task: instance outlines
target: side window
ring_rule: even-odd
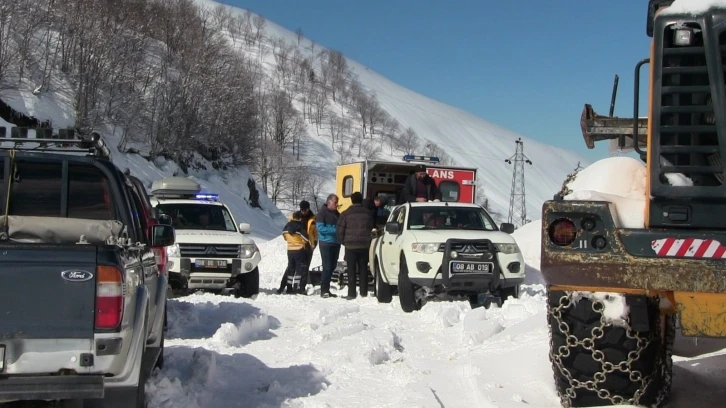
[[[10,173],[12,180],[7,181],[12,183],[9,204],[9,214],[23,216],[41,216],[56,217],[60,216],[61,209],[62,167],[60,163],[37,163],[22,161],[16,161],[15,166],[16,171]]]
[[[133,202],[134,216],[138,221],[134,220],[135,226],[138,222],[138,226],[141,230],[139,236],[141,237],[141,241],[148,244],[148,226],[146,218],[144,213],[142,210],[142,203],[139,198],[138,193],[133,187],[128,187],[127,191]]]
[[[390,214],[388,219],[387,222],[397,222],[398,218],[398,216],[400,213],[402,209],[400,208],[395,210]]]
[[[73,218],[77,218],[101,220],[115,219],[114,208],[111,198],[111,194],[108,181],[104,174],[95,167],[74,165],[69,165],[69,172],[68,177],[69,181],[68,202],[68,217]]]
[[[460,194],[460,185],[455,181],[446,180],[448,181],[441,181],[439,185],[439,189],[442,197],[442,201],[449,202],[454,202],[458,201]]]
[[[221,211],[226,230],[229,231],[236,231],[237,229],[233,221],[229,212],[225,210]]]
[[[401,208],[401,210],[396,220],[399,226],[399,230],[402,231],[403,231],[405,223],[406,212],[405,208]]]
[[[343,180],[343,197],[347,198],[351,196],[353,192],[353,182],[354,180],[352,176],[345,176]]]

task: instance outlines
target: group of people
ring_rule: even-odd
[[[283,230],[283,236],[287,243],[288,263],[277,293],[306,294],[305,288],[308,280],[310,263],[315,249],[319,247],[322,261],[321,291],[320,296],[324,298],[338,297],[330,292],[330,283],[339,258],[341,246],[345,247],[346,272],[348,280],[348,294],[343,298],[351,300],[356,298],[356,281],[360,288],[360,297],[368,296],[368,268],[370,243],[379,225],[377,221],[384,215],[382,199],[377,196],[364,205],[362,193],[356,191],[350,196],[351,206],[341,213],[338,210],[339,196],[330,193],[317,215],[312,212],[308,201],[300,201],[299,211],[294,212]],[[406,181],[402,193],[404,201],[433,201],[441,198],[435,183],[427,173],[424,166],[418,166]]]

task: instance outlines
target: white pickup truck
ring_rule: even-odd
[[[174,294],[182,294],[191,291],[201,290],[226,294],[231,293],[238,297],[252,297],[259,293],[259,274],[258,265],[261,260],[261,254],[254,240],[249,237],[251,226],[247,223],[237,224],[228,207],[217,200],[217,194],[202,192],[198,183],[185,177],[168,177],[156,181],[152,184],[150,200],[161,216],[168,216],[176,231],[176,244],[167,248],[167,253],[169,260],[169,282]]]
[[[510,297],[517,297],[525,276],[525,265],[523,257],[511,233],[514,229],[513,224],[503,223],[498,227],[486,210],[479,205],[454,202],[413,202],[396,206],[389,216],[384,230],[371,244],[371,271],[374,276],[376,297],[380,303],[391,303],[393,291],[397,290],[402,309],[406,312],[418,311],[428,298],[444,296],[467,296],[474,303],[481,293],[497,296],[503,301]]]

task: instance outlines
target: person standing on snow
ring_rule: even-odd
[[[303,216],[301,212],[297,211],[292,216],[292,220],[287,223],[283,229],[283,237],[287,243],[288,265],[285,272],[285,281],[288,294],[295,293],[299,293],[303,275],[308,267],[306,260],[307,254],[305,247],[309,243],[309,239],[307,231],[304,225]],[[282,293],[283,289],[282,284],[277,293]]]
[[[309,241],[304,247],[306,254],[306,261],[307,269],[302,277],[302,281],[300,285],[300,290],[301,294],[305,294],[305,288],[309,279],[309,268],[312,260],[312,256],[318,242],[318,234],[315,222],[315,216],[310,209],[310,203],[304,200],[299,203],[300,213],[303,215],[301,221],[306,229],[308,235]],[[278,294],[282,293],[285,286],[287,277],[292,272],[288,269],[286,269],[283,275]],[[294,218],[291,216],[290,221]]]
[[[441,200],[441,194],[434,180],[427,174],[425,165],[417,165],[414,169],[414,173],[412,174],[406,179],[402,193],[405,202],[424,202],[428,201]]]
[[[351,196],[352,205],[340,215],[337,225],[337,233],[338,239],[345,248],[345,254],[347,265],[348,287],[348,294],[345,298],[349,300],[356,298],[356,275],[358,278],[361,297],[366,297],[368,293],[368,268],[369,250],[371,238],[371,232],[375,226],[370,210],[362,205],[362,193],[354,192]]]
[[[330,285],[333,272],[337,265],[341,247],[336,235],[337,227],[336,227],[340,214],[337,209],[338,207],[338,196],[334,194],[330,194],[327,198],[325,205],[322,206],[315,218],[318,235],[318,245],[320,249],[322,264],[321,291],[321,298],[338,297],[330,292]]]

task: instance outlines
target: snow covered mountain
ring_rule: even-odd
[[[533,163],[525,169],[527,208],[528,219],[538,219],[542,202],[559,190],[563,180],[579,163],[584,166],[589,163],[577,154],[522,136],[461,110],[434,100],[398,85],[355,61],[343,58],[334,65],[346,74],[338,77],[331,71],[336,53],[249,12],[207,0],[194,0],[207,19],[217,21],[223,41],[243,56],[246,69],[255,70],[255,91],[263,96],[282,91],[293,107],[289,128],[298,133],[288,141],[279,143],[285,157],[278,162],[289,168],[284,183],[274,179],[273,169],[263,168],[271,154],[263,141],[255,144],[250,166],[229,166],[222,170],[202,154],[193,153],[181,172],[179,163],[150,153],[161,136],[152,130],[160,121],[156,106],[135,105],[139,97],[156,101],[175,97],[174,92],[189,91],[190,87],[170,90],[163,81],[179,86],[168,78],[180,73],[158,61],[171,58],[172,41],[145,25],[136,28],[146,30],[143,48],[128,48],[133,36],[125,43],[106,33],[106,27],[92,27],[98,33],[90,51],[103,51],[108,61],[93,53],[88,60],[78,59],[81,54],[68,53],[68,39],[55,32],[53,26],[41,28],[19,22],[9,28],[28,33],[26,43],[18,42],[28,60],[14,69],[10,60],[0,99],[16,112],[41,121],[50,121],[54,127],[78,126],[78,112],[96,114],[93,129],[100,132],[113,151],[115,163],[130,169],[148,184],[160,176],[186,173],[196,178],[206,188],[219,192],[222,199],[231,205],[236,217],[253,224],[253,234],[268,239],[278,235],[285,218],[279,208],[289,212],[303,197],[320,203],[325,195],[334,191],[335,164],[367,158],[399,160],[405,153],[439,155],[454,164],[478,168],[480,185],[490,208],[502,221],[507,218],[513,166],[504,162],[515,152],[517,138],[522,138],[526,155]],[[78,93],[94,84],[77,85],[84,65],[95,68],[97,92],[93,98]],[[180,139],[175,133],[185,129],[186,122],[169,127],[170,146],[192,144],[203,147],[211,141]],[[250,207],[248,181],[253,177],[258,189],[268,185],[267,196],[262,190],[259,208]],[[52,20],[67,18],[62,11],[39,7],[31,11]],[[317,185],[294,186],[302,168],[309,169],[305,177],[318,179]],[[260,98],[260,122],[270,115],[269,99]],[[112,45],[130,56],[113,60]],[[170,107],[166,114],[184,116],[183,107]],[[277,133],[267,121],[261,127],[261,133]],[[212,100],[221,89],[202,89],[198,92],[211,94]],[[175,18],[191,12],[177,5]],[[114,15],[118,11],[99,9],[88,12]],[[294,78],[290,70],[300,70],[302,79]],[[204,137],[205,122],[196,131]],[[231,113],[216,116],[235,115],[235,107],[227,107]],[[162,34],[176,35],[180,32],[170,29]],[[129,59],[137,65],[136,69],[125,65]],[[92,104],[83,109],[78,106],[91,100]],[[301,69],[309,65],[310,77]],[[105,74],[108,84],[99,86]],[[135,153],[153,157],[150,161]],[[140,50],[147,54],[138,60]],[[145,75],[151,80],[138,80]],[[342,77],[344,83],[334,83]],[[25,13],[20,9],[9,12]]]
[[[515,141],[520,138],[524,143],[524,153],[532,161],[532,165],[525,165],[525,182],[528,219],[538,219],[543,201],[551,198],[559,190],[567,174],[571,173],[579,164],[584,167],[590,162],[574,152],[558,148],[503,128],[458,108],[440,102],[394,83],[382,75],[353,60],[346,58],[348,66],[364,90],[374,94],[381,107],[397,120],[401,129],[412,127],[423,141],[416,154],[427,154],[425,144],[430,142],[439,147],[459,165],[478,168],[480,181],[492,211],[507,217],[512,183],[512,165],[503,161],[514,154],[516,147]],[[309,131],[310,142],[303,154],[306,159],[315,161],[333,175],[337,155],[329,147],[328,130],[320,129],[320,137],[311,125]],[[265,35],[269,40],[280,39],[305,56],[314,60],[325,48],[304,38],[298,39],[295,33],[268,20],[264,27]],[[263,59],[268,70],[273,71],[277,68],[279,59],[271,52]],[[402,153],[387,154],[389,150],[385,146],[376,156],[381,159],[401,160]],[[210,0],[196,0],[197,4],[211,11],[221,4]],[[244,11],[238,8],[226,6],[233,14],[240,16]],[[334,186],[332,176],[327,187],[332,190]],[[573,139],[579,141],[579,134],[573,134]]]

